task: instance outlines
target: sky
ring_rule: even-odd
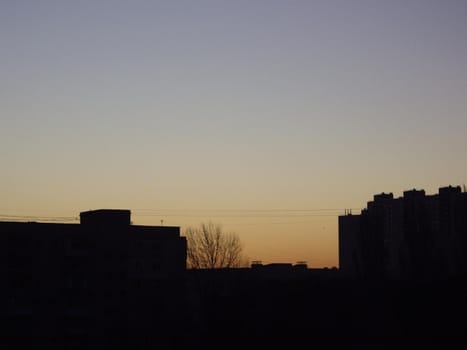
[[[76,221],[81,211],[104,208],[131,209],[133,224],[179,226],[183,229],[208,221],[221,224],[225,231],[238,233],[248,259],[265,263],[305,261],[311,267],[338,267],[338,216],[351,207],[357,214],[376,193],[391,192],[397,197],[410,188],[423,189],[429,194],[435,194],[441,186],[467,184],[467,2],[463,0],[309,0],[161,1],[81,0],[0,0],[0,220]]]

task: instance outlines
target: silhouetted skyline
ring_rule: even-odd
[[[340,216],[340,223],[360,218],[363,231],[347,229],[340,234],[348,240],[362,238],[361,253],[356,256],[363,263],[352,270],[352,259],[345,261],[344,269],[309,269],[304,262],[293,264],[263,264],[255,261],[249,268],[186,269],[187,240],[181,236],[179,227],[131,225],[130,210],[100,209],[80,213],[80,224],[20,222],[0,222],[0,274],[2,278],[0,292],[0,346],[10,349],[37,347],[51,349],[112,349],[119,348],[146,349],[162,346],[166,349],[204,348],[216,350],[221,342],[226,350],[242,347],[302,346],[307,341],[319,347],[323,345],[363,349],[403,347],[442,347],[465,344],[466,319],[465,286],[465,251],[461,249],[460,261],[449,255],[452,243],[465,250],[465,231],[466,193],[461,193],[459,187],[440,188],[440,195],[428,196],[422,191],[407,191],[402,198],[394,199],[391,194],[378,194],[361,215]],[[448,264],[428,258],[432,252],[425,247],[447,248]],[[400,265],[394,264],[394,256],[404,256]],[[434,224],[435,231],[418,229],[431,227],[427,223]],[[354,274],[358,269],[364,274]]]

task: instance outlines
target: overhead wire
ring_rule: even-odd
[[[352,208],[348,209],[336,208],[319,208],[297,209],[286,208],[284,209],[166,209],[152,209],[146,208],[144,209],[137,209],[131,210],[133,217],[157,217],[162,218],[166,217],[181,218],[216,218],[249,219],[290,219],[286,222],[268,222],[271,224],[306,223],[304,219],[308,218],[312,219],[320,217],[336,217],[345,213],[353,211],[358,212],[362,208]],[[17,221],[32,221],[55,222],[74,222],[79,221],[79,217],[69,216],[35,215],[27,215],[5,214],[0,213],[0,220]],[[302,221],[289,221],[292,219],[302,219]],[[247,225],[256,224],[250,222],[243,223]]]

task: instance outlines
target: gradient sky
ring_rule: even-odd
[[[0,5],[0,219],[26,219],[26,215],[43,220],[77,218],[79,211],[102,208],[131,208],[134,224],[192,226],[208,220],[222,223],[225,230],[238,232],[250,261],[283,262],[305,261],[312,267],[337,266],[337,216],[347,208],[362,209],[375,193],[390,192],[399,197],[404,190],[415,188],[436,194],[440,186],[467,184],[467,4],[466,0],[266,1],[115,1],[1,0]]]

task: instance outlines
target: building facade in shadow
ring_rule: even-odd
[[[141,226],[130,225],[130,210],[97,210],[80,213],[80,224],[0,222],[0,272],[3,281],[1,291],[1,327],[6,336],[1,340],[15,343],[29,341],[59,348],[110,348],[109,341],[121,343],[133,338],[144,344],[148,335],[155,334],[154,327],[159,327],[164,337],[171,338],[171,328],[180,321],[176,319],[182,312],[173,312],[182,307],[179,297],[186,266],[186,239],[180,235],[179,227]]]
[[[349,276],[364,278],[372,278],[379,277],[401,279],[426,279],[462,276],[467,273],[467,193],[461,191],[460,187],[441,187],[438,194],[426,195],[424,190],[411,190],[403,192],[403,197],[394,198],[392,193],[383,193],[375,195],[373,201],[368,202],[367,207],[358,215],[347,214],[339,217],[339,260],[340,270]]]

